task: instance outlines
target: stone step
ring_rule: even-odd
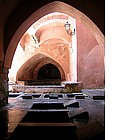
[[[38,86],[27,86],[13,85],[12,88],[12,92],[18,92],[33,93],[66,93],[66,90],[64,86],[60,85],[48,85],[44,86],[46,85],[40,86],[42,85]]]
[[[67,109],[31,109],[27,111],[30,112],[34,112],[38,113],[45,112],[51,113],[52,112],[59,112],[57,113],[62,112],[60,113],[65,112],[69,112],[69,110]]]
[[[41,123],[37,123],[25,122],[21,122],[17,125],[24,126],[42,126],[53,127],[51,126],[56,127],[67,127],[65,126],[69,127],[73,127],[76,128],[76,125],[75,124],[70,122],[71,123],[43,123],[45,122]]]

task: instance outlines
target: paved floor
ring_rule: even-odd
[[[76,96],[72,97],[68,97],[67,94],[62,94],[62,96],[58,96],[58,99],[52,98],[51,100],[49,97],[45,97],[46,94],[34,93],[27,94],[20,92],[22,93],[10,93],[8,101],[9,103],[5,106],[0,109],[0,140],[10,140],[10,136],[12,135],[14,131],[17,127],[19,123],[29,110],[34,103],[39,103],[56,102],[60,102],[65,104],[69,102],[70,101],[76,101],[79,103],[79,107],[69,107],[67,108],[69,112],[71,112],[77,110],[78,108],[82,108],[86,112],[88,112],[89,118],[83,118],[73,119],[73,121],[77,128],[76,131],[79,140],[98,140],[96,139],[104,140],[105,138],[105,133],[104,135],[105,129],[104,123],[105,115],[104,117],[105,109],[105,101],[103,97],[104,97],[105,93],[104,89],[83,89],[81,93],[77,93],[73,94]],[[33,95],[40,95],[38,96],[32,96]],[[79,95],[83,94],[82,95],[82,96]],[[32,95],[31,96],[27,96],[30,95]],[[25,134],[24,131],[23,134]],[[98,98],[93,98],[96,97]]]

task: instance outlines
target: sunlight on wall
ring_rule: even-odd
[[[68,38],[72,39],[68,43],[69,46],[68,46],[70,53],[69,52],[70,60],[70,70],[69,74],[67,74],[68,79],[73,81],[77,81],[77,41],[76,32],[74,33],[76,34],[71,36],[67,35],[67,34],[64,26],[67,21],[71,24],[71,30],[76,29],[76,20],[73,18],[65,14],[57,12],[55,12],[44,16],[34,23],[25,33],[18,44],[12,63],[11,69],[9,69],[9,75],[8,75],[10,80],[16,82],[16,76],[18,71],[22,65],[34,55],[38,53],[41,51],[41,47],[40,47],[44,42],[48,43],[47,39],[49,39],[49,35],[53,40],[53,33],[47,34],[46,38],[43,40],[40,39],[41,34],[47,29],[45,28],[42,30],[42,26],[43,27],[51,28],[51,26],[58,27],[56,26],[60,27],[60,24],[63,28],[64,27],[62,31],[60,33],[56,34],[54,34],[54,40],[56,37],[61,38],[67,41],[67,37]],[[36,34],[40,29],[41,31],[40,36],[36,36]],[[62,36],[62,32],[65,32],[66,36]],[[62,46],[57,46],[60,47]]]

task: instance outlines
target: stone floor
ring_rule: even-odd
[[[74,96],[68,97],[68,95],[66,94],[56,94],[49,93],[49,96],[45,96],[48,94],[34,93],[10,93],[9,96],[8,101],[9,103],[5,106],[0,109],[0,140],[10,140],[11,137],[13,133],[17,127],[19,123],[29,110],[34,103],[47,103],[54,102],[66,104],[70,101],[74,101],[79,103],[79,107],[71,106],[72,107],[67,107],[68,112],[73,112],[78,109],[81,108],[86,112],[88,112],[89,118],[83,117],[79,115],[79,118],[74,118],[73,121],[77,129],[76,128],[76,133],[78,137],[78,140],[98,140],[96,139],[104,140],[105,138],[105,99],[104,97],[105,93],[104,89],[83,89],[81,93],[74,93],[73,92]],[[24,131],[22,135],[26,135]],[[46,134],[47,136],[47,131]]]

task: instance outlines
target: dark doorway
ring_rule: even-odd
[[[52,81],[59,80],[60,82],[61,78],[61,75],[59,70],[55,65],[48,63],[50,64],[47,64],[41,67],[38,72],[38,80],[44,80],[51,81],[54,80]]]

